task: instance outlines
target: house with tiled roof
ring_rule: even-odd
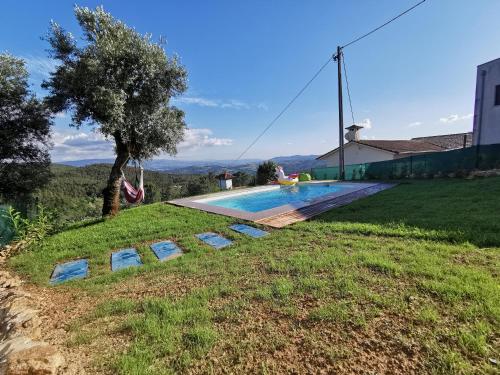
[[[442,152],[472,146],[472,133],[464,133],[441,135],[415,138],[408,140],[364,140],[360,139],[359,131],[364,127],[356,125],[352,125],[346,128],[348,132],[345,137],[348,142],[344,146],[344,155],[345,165],[349,165],[382,161],[395,159],[427,153],[436,152]],[[338,147],[318,157],[317,160],[321,160],[325,162],[327,167],[333,167],[338,166],[339,162]]]

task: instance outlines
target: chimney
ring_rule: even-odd
[[[359,141],[360,137],[359,132],[359,130],[363,128],[363,126],[359,126],[354,124],[345,128],[349,131],[345,134],[345,139],[350,142],[351,141]]]

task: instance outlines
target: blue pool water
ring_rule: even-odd
[[[305,184],[288,187],[282,187],[271,190],[223,198],[204,202],[205,203],[211,205],[238,210],[250,212],[258,212],[288,204],[292,205],[296,204],[299,205],[310,202],[322,196],[343,190],[343,186],[328,184]]]

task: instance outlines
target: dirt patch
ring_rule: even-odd
[[[291,317],[280,313],[265,303],[252,303],[232,320],[217,323],[217,328],[223,337],[206,356],[191,369],[191,373],[205,373],[208,367],[215,373],[286,373],[299,374],[304,373],[337,374],[412,374],[425,373],[422,363],[423,350],[413,337],[404,319],[388,315],[382,315],[374,319],[365,327],[354,327],[350,324],[324,323],[311,323],[302,312],[302,306],[294,306],[299,310]]]

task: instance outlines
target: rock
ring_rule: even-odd
[[[37,310],[33,309],[33,298],[20,287],[22,283],[21,279],[5,271],[0,271],[0,375],[6,374],[27,375],[50,374],[57,374],[60,367],[64,365],[64,358],[55,347],[43,342],[35,341],[41,338],[41,321]]]
[[[41,344],[15,353],[10,355],[7,361],[5,375],[54,375],[58,373],[58,369],[64,365],[64,358],[53,346]]]

